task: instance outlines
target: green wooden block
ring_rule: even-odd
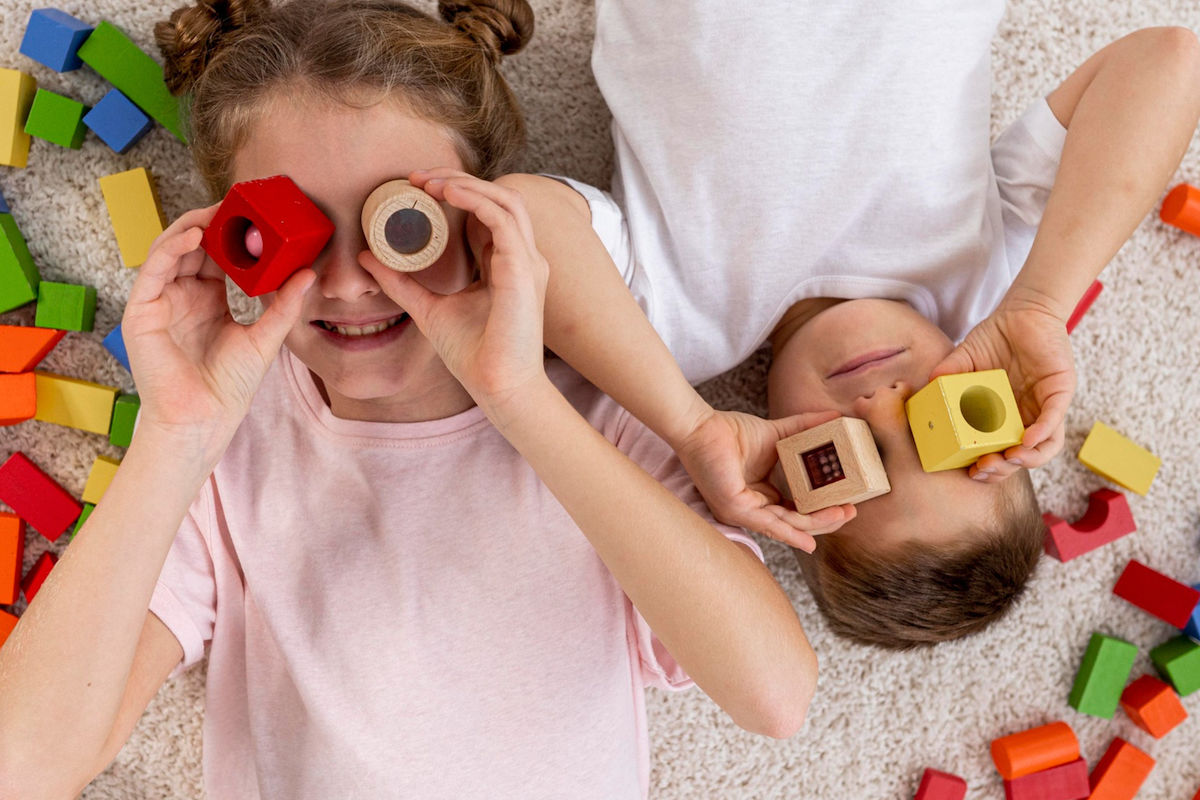
[[[1150,657],[1162,675],[1169,680],[1180,696],[1186,696],[1200,688],[1200,645],[1186,636],[1179,636],[1151,650]]]
[[[168,90],[163,77],[163,69],[153,58],[144,52],[125,34],[109,22],[103,20],[79,48],[78,56],[146,113],[163,125],[182,141],[186,143],[181,120],[180,101]]]
[[[1080,712],[1110,720],[1114,715],[1137,654],[1137,647],[1126,641],[1095,632],[1090,640],[1068,700],[1070,706]]]
[[[136,420],[140,407],[140,397],[135,394],[125,394],[119,396],[115,402],[109,436],[111,444],[121,447],[128,447],[131,441]]]
[[[3,213],[0,217],[0,313],[11,310],[36,299],[40,280],[40,276],[29,252],[26,243],[11,214]]]
[[[94,509],[96,505],[89,503],[84,503],[82,511],[68,539],[68,543],[72,541]]]
[[[84,104],[67,97],[39,88],[36,93],[25,126],[26,133],[70,149],[80,149],[87,130],[82,118],[88,109]]]
[[[91,287],[46,281],[41,281],[39,285],[35,321],[35,326],[40,327],[74,331],[91,331],[93,327],[96,299],[96,290]]]

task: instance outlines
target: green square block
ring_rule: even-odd
[[[46,281],[40,281],[34,326],[72,331],[92,331],[93,327],[96,301],[96,290],[91,287]]]
[[[70,149],[80,149],[87,129],[82,120],[88,109],[82,103],[47,90],[39,88],[36,94],[28,116],[25,128],[26,133]]]
[[[40,280],[40,276],[29,252],[26,243],[11,214],[3,213],[0,217],[0,313],[11,310],[36,299]]]
[[[1090,640],[1068,700],[1070,706],[1080,712],[1107,719],[1113,717],[1137,655],[1137,647],[1126,641],[1095,632]]]
[[[115,402],[109,436],[111,444],[121,447],[128,447],[131,441],[138,412],[140,408],[140,399],[137,394],[124,394],[119,396]]]
[[[73,540],[96,506],[90,503],[84,503],[82,511],[68,539],[68,543]]]
[[[78,49],[78,56],[146,113],[163,125],[186,144],[180,113],[180,100],[170,93],[163,78],[163,68],[150,56],[144,52],[123,32],[107,21],[102,21]]]
[[[1200,645],[1186,636],[1179,636],[1153,649],[1150,653],[1150,658],[1164,677],[1168,679],[1180,696],[1186,696],[1200,688]]]

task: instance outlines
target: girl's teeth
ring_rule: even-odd
[[[342,335],[351,336],[365,336],[374,334],[382,331],[401,321],[403,316],[394,320],[381,322],[366,326],[343,326],[333,325],[329,323],[323,323],[328,330],[334,331]]]

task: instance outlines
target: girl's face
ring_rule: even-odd
[[[421,168],[463,167],[448,130],[387,101],[362,109],[321,100],[306,100],[298,93],[275,97],[234,158],[232,178],[236,182],[282,174],[289,176],[335,225],[335,233],[313,264],[318,279],[306,294],[300,318],[285,340],[287,347],[312,371],[336,417],[381,421],[414,421],[442,418],[468,409],[473,402],[402,308],[395,304],[357,260],[368,249],[359,218],[365,199],[377,185]],[[413,276],[429,290],[448,295],[469,284],[473,268],[463,235],[464,213],[443,204],[449,226],[448,246],[435,264]],[[274,295],[264,295],[269,305]]]

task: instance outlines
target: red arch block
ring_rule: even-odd
[[[1122,493],[1108,489],[1100,489],[1090,495],[1089,508],[1075,523],[1068,523],[1053,514],[1045,513],[1043,519],[1048,529],[1045,541],[1045,552],[1064,563],[1137,530],[1126,498]]]

